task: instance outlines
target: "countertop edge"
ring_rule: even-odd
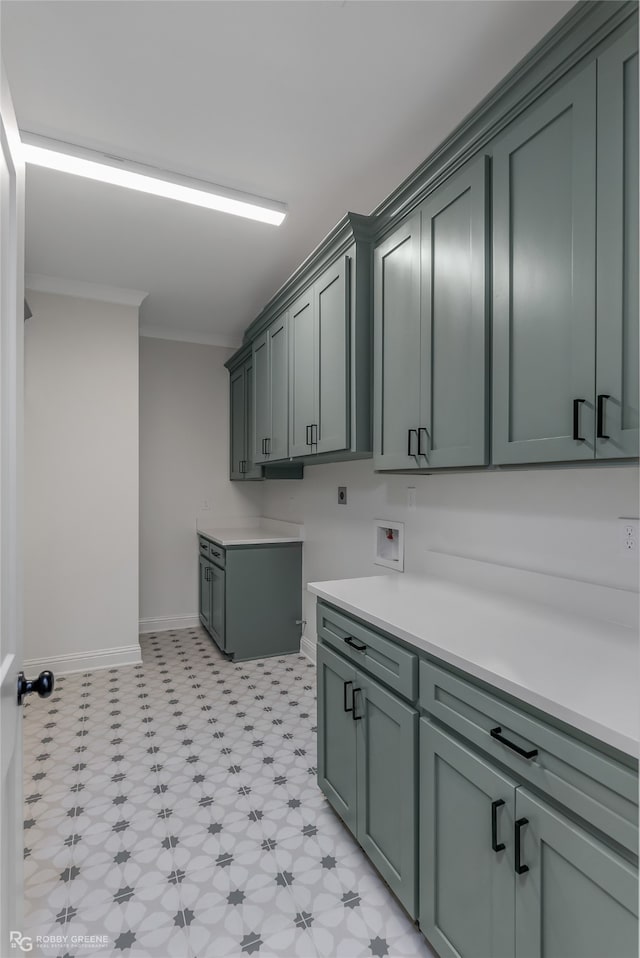
[[[637,760],[640,742],[622,733],[603,725],[580,712],[575,712],[558,702],[504,677],[471,660],[449,651],[445,647],[436,645],[397,626],[323,589],[321,583],[308,583],[307,590],[321,599],[357,617],[437,659],[470,675],[507,694],[514,696],[530,706],[570,726],[600,742],[619,751],[627,756]]]

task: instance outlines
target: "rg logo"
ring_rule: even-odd
[[[10,931],[9,938],[12,950],[18,948],[24,952],[30,952],[33,948],[33,943],[31,938],[23,935],[18,931]]]

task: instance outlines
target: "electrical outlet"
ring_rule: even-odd
[[[638,553],[639,529],[639,520],[631,517],[619,517],[619,536],[620,548],[622,555],[633,559]]]
[[[347,504],[347,486],[339,486],[338,489],[338,504]]]
[[[409,511],[416,511],[416,487],[410,486],[407,489],[407,507]]]

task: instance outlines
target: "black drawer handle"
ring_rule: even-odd
[[[418,430],[418,455],[426,458],[427,454],[426,450],[422,448],[422,442],[423,434],[428,439],[428,430],[424,427],[420,427]]]
[[[308,446],[312,445],[312,443],[310,437],[310,432],[312,427],[308,424],[306,427],[306,445]]]
[[[348,707],[347,702],[347,687],[349,686],[353,687],[353,682],[350,680],[344,682],[343,699],[343,706],[345,712],[353,712],[353,694],[352,697],[352,703],[351,707]]]
[[[605,401],[611,398],[608,394],[599,394],[597,398],[597,430],[596,434],[598,439],[610,439],[610,436],[604,433],[604,423]]]
[[[584,437],[580,435],[580,405],[587,401],[584,399],[573,399],[573,441],[584,441]]]
[[[219,552],[212,552],[212,555],[215,557],[220,557],[221,553]]]
[[[496,727],[490,730],[490,734],[491,736],[523,757],[529,760],[538,755],[538,749],[526,750],[505,738],[501,734],[501,727]]]
[[[362,652],[366,650],[367,646],[355,639],[351,636],[344,637],[344,642],[349,645],[357,651]]]
[[[505,849],[505,844],[502,842],[498,842],[497,829],[497,809],[505,805],[505,801],[500,799],[491,802],[491,835],[492,849],[495,853]]]
[[[515,821],[515,872],[520,875],[529,871],[529,867],[525,864],[522,864],[521,845],[521,833],[524,826],[529,824],[528,818],[521,818]]]
[[[361,720],[362,716],[356,714],[356,695],[362,691],[361,688],[354,688],[352,696],[352,719],[355,721]]]
[[[407,454],[409,457],[417,455],[412,451],[412,435],[416,437],[416,440],[418,440],[418,431],[415,429],[408,429],[407,446]]]

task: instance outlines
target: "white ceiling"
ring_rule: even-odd
[[[356,0],[352,2],[200,0],[96,0],[80,2],[2,0],[2,46],[20,128],[287,202],[290,211],[282,227],[276,228],[32,167],[27,176],[27,272],[149,291],[141,312],[142,325],[202,341],[239,342],[242,331],[291,273],[347,210],[366,214],[379,204],[572,6],[570,0],[455,0]]]

